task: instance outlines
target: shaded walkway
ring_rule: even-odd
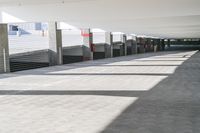
[[[114,133],[118,132],[129,133],[199,133],[200,131],[200,96],[200,52],[194,55],[180,66],[179,66],[175,72],[167,78],[162,81],[154,87],[139,98],[136,102],[132,104],[103,131],[103,133]]]
[[[148,54],[110,59],[91,62],[86,62],[69,65],[34,70],[21,72],[5,75],[0,75],[0,132],[24,133],[28,132],[49,133],[60,133],[64,132],[75,133],[163,133],[200,133],[200,107],[199,103],[200,99],[200,74],[200,53],[195,51],[182,52],[178,52],[165,52],[158,54]]]

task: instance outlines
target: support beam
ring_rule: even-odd
[[[122,39],[123,43],[124,53],[124,56],[127,56],[127,35],[123,34],[123,41]]]
[[[161,47],[161,40],[159,39],[154,39],[154,52],[156,52],[160,51]]]
[[[137,40],[136,36],[132,36],[133,43],[132,46],[132,54],[137,54],[138,53],[137,44]]]
[[[85,61],[89,60],[93,60],[93,53],[95,49],[94,50],[93,40],[93,36],[90,30],[91,29],[81,29],[81,34],[83,38],[83,60]]]
[[[161,50],[164,51],[165,49],[165,39],[161,39]]]
[[[140,37],[138,38],[137,39],[137,43],[139,46],[139,53],[145,53],[145,38]]]
[[[9,58],[9,54],[8,41],[8,35],[7,24],[0,24],[0,73],[5,73],[10,72]]]
[[[49,35],[48,33],[49,37],[49,62],[50,66],[58,65],[62,65],[63,63],[62,44],[62,31],[57,29],[57,22],[49,22],[48,25],[49,31]]]
[[[161,39],[158,39],[158,51],[161,51]]]
[[[170,38],[169,40],[168,38],[167,47],[170,48],[171,42]]]
[[[150,39],[151,43],[151,52],[154,52],[154,39],[152,38]]]
[[[105,32],[105,39],[106,43],[105,50],[105,54],[106,58],[112,58],[113,56],[113,36],[111,32]]]
[[[154,52],[157,52],[157,39],[153,39],[153,42]]]
[[[146,38],[146,52],[152,52],[153,51],[152,46],[152,39],[150,38]]]

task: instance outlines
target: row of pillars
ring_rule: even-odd
[[[49,57],[50,65],[52,66],[57,65],[61,65],[63,64],[62,44],[62,30],[58,30],[57,27],[57,23],[49,23]],[[93,43],[93,37],[92,33],[90,29],[81,29],[81,35],[83,38],[83,43],[82,47],[83,51],[83,61],[93,60],[93,52],[95,51],[95,47]],[[111,32],[106,32],[105,35],[105,42],[106,46],[105,57],[108,58],[112,58],[113,56],[113,36]],[[127,39],[126,35],[122,35],[122,39],[121,39],[124,46],[124,50],[125,52],[124,54],[126,57],[127,53],[127,47],[126,45]]]
[[[143,38],[139,37],[141,38],[137,38],[137,44],[139,48],[140,52],[139,50],[140,53],[151,52],[164,51],[167,45],[168,48],[169,46],[170,48],[170,39],[169,39],[166,41],[165,39],[151,38]]]
[[[47,25],[49,25],[49,62],[50,66],[61,65],[63,64],[62,36],[62,30],[59,30],[57,27],[57,23],[55,22],[51,22]],[[9,52],[7,24],[0,24],[0,73],[3,73],[10,72],[9,59]],[[93,36],[90,30],[91,29],[82,29],[81,32],[81,34],[83,38],[83,47],[82,45],[83,53],[83,60],[85,61],[89,60],[93,60],[93,53],[95,48],[94,47],[93,40]],[[112,58],[113,56],[113,36],[111,32],[106,32],[105,34],[106,46],[105,57],[108,58]],[[122,35],[121,38],[123,45],[124,54],[126,57],[127,53],[127,37],[126,35]],[[138,49],[137,42],[132,42],[137,44],[134,45],[135,52],[134,53],[136,54]]]

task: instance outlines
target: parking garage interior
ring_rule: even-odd
[[[200,57],[200,0],[153,0],[149,1],[143,0],[127,0],[123,1],[109,0],[45,0],[41,1],[37,0],[0,0],[0,122],[0,132],[5,133],[77,133],[200,133],[200,103]]]

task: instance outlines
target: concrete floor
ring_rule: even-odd
[[[196,51],[183,52],[177,51],[175,52],[165,52],[145,54],[109,59],[79,63],[27,71],[9,74],[0,75],[0,133],[200,133],[200,53]]]

